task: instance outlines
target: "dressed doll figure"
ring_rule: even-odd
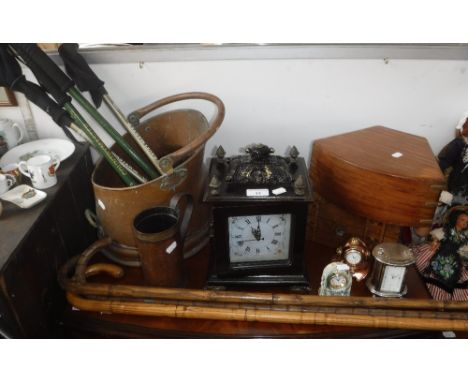
[[[448,191],[455,197],[466,199],[468,196],[468,115],[465,115],[459,123],[457,127],[460,132],[459,136],[445,146],[438,155],[439,165],[442,171],[444,171],[451,167],[453,167],[448,179]],[[463,203],[462,200],[458,201],[454,199],[453,203]]]
[[[468,205],[468,112],[466,112],[459,121],[456,128],[459,132],[457,137],[447,144],[440,152],[438,156],[439,165],[444,174],[447,169],[451,169],[448,179],[447,185],[447,189],[441,192],[438,205],[434,214],[432,226],[441,226],[443,217],[450,206],[455,205]]]
[[[431,231],[431,235],[433,239],[432,243],[428,243],[417,246],[412,249],[416,259],[416,267],[421,274],[432,297],[437,300],[449,300],[468,301],[468,271],[464,263],[468,258],[468,206],[457,206],[450,209],[447,213],[447,218],[444,226]]]

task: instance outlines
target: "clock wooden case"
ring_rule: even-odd
[[[241,155],[225,158],[222,146],[218,149],[217,156],[210,161],[209,180],[204,196],[204,201],[212,205],[211,234],[212,255],[208,285],[280,285],[308,287],[308,283],[304,264],[304,252],[308,203],[312,200],[311,188],[309,183],[304,159],[299,157],[294,146],[288,157],[271,155],[274,150],[262,144],[249,146],[246,151],[247,155]]]

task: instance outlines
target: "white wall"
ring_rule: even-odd
[[[211,155],[217,145],[222,144],[229,155],[237,153],[239,148],[254,142],[261,142],[274,147],[279,154],[284,154],[290,145],[296,145],[303,156],[309,159],[312,143],[315,139],[376,125],[381,125],[426,137],[435,154],[454,136],[454,128],[463,112],[468,110],[468,60],[400,59],[282,59],[249,59],[181,61],[112,63],[93,64],[92,68],[106,83],[106,89],[125,114],[160,98],[187,91],[205,91],[219,96],[226,105],[226,117],[220,129],[207,144],[207,154]],[[43,112],[33,107],[34,116],[40,137],[62,137],[63,133]],[[17,108],[0,108],[0,116],[20,120],[21,116]],[[189,103],[211,116],[214,109],[203,100]],[[105,115],[120,128],[114,119],[102,105]],[[187,107],[186,103],[178,103],[176,107]],[[106,143],[112,142],[102,133]]]

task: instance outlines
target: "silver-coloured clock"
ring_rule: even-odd
[[[402,244],[396,243],[382,243],[374,247],[372,254],[374,258],[374,264],[371,276],[366,283],[370,291],[374,294],[384,297],[403,297],[407,292],[407,287],[405,282],[405,278],[408,266],[414,263],[414,257],[411,249]]]

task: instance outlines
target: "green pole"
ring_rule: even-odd
[[[105,130],[115,141],[135,162],[135,163],[145,171],[151,179],[157,178],[159,174],[146,162],[142,159],[140,157],[134,150],[98,111],[94,107],[90,102],[89,103],[76,88],[77,87],[72,87],[67,91]]]

